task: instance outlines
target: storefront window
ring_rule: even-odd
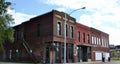
[[[88,47],[88,59],[91,59],[91,47]]]
[[[60,44],[59,43],[55,43],[56,53],[56,61],[57,63],[60,62]]]
[[[68,59],[69,61],[73,61],[73,44],[68,44]]]

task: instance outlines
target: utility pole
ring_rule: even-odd
[[[64,26],[64,63],[62,64],[66,64],[66,25],[67,17],[65,16],[67,16],[65,12]],[[85,9],[87,7],[84,7],[76,9],[71,12],[69,12],[71,13],[67,15],[71,16],[69,15],[76,11],[81,9]]]

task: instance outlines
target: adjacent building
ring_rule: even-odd
[[[111,55],[110,54],[111,58],[114,57],[112,54],[113,51],[116,51],[119,58],[120,58],[120,45],[115,45],[117,46],[113,45],[111,45],[109,46]]]
[[[78,51],[77,58],[78,62],[84,62],[91,61],[91,48],[92,46],[90,36],[91,38],[90,31],[90,27],[83,25],[79,23],[76,23],[76,38],[75,43],[77,46],[77,53]]]
[[[4,59],[5,57],[5,59],[21,61],[30,61],[34,60],[36,62],[55,63],[62,63],[64,58],[64,23],[65,17],[63,16],[67,13],[56,11],[57,10],[53,10],[49,12],[33,18],[21,24],[14,27],[15,31],[14,38],[15,36],[15,42],[11,44],[7,45],[9,44],[7,43],[4,45],[7,46],[5,50],[6,52]],[[108,34],[96,29],[86,26],[76,22],[76,19],[72,17],[67,14],[66,18],[66,53],[66,61],[67,63],[76,62],[86,62],[91,61],[102,60],[102,57],[104,57],[107,59],[109,56],[109,47],[108,49],[109,41],[109,36]]]
[[[92,47],[92,53],[91,51],[92,55],[92,60],[94,61],[96,61],[99,60],[97,61],[102,60],[102,58],[105,58],[107,61],[110,56],[109,43],[109,35],[108,34],[94,28],[91,28],[91,32],[90,30],[91,34],[91,42],[93,46]]]

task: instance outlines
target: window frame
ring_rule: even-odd
[[[61,34],[61,25],[62,25],[59,19],[57,22],[57,35],[60,36]]]
[[[74,27],[72,26],[70,26],[70,38],[74,38]]]
[[[78,31],[78,39],[79,43],[81,38],[80,37],[80,31]]]

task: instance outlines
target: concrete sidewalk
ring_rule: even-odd
[[[120,61],[115,61],[107,62],[97,61],[93,61],[91,62],[87,62],[75,63],[65,63],[68,64],[120,64]],[[0,62],[0,64],[35,64],[33,63],[20,63],[8,62]],[[57,64],[64,64],[62,63],[54,63]],[[40,64],[42,63],[38,63],[36,64]],[[47,62],[47,64],[48,64],[48,63]]]
[[[75,63],[65,63],[68,64],[99,64],[103,62],[100,61],[96,61],[98,62],[87,62]],[[33,63],[20,63],[8,62],[0,62],[0,64],[35,64]],[[62,63],[54,63],[57,64],[64,64]],[[38,63],[36,64],[40,64],[42,63]],[[47,64],[48,64],[48,63],[47,62]]]
[[[96,61],[92,62],[86,62],[74,63],[65,63],[68,64],[102,64],[104,62],[99,61]]]
[[[0,64],[35,64],[33,63],[21,63],[9,62],[0,62]]]

